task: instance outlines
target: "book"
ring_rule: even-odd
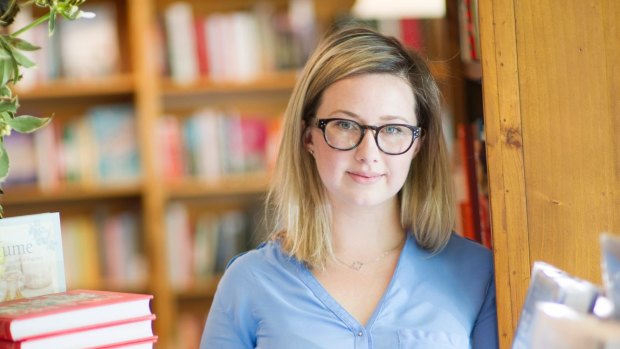
[[[108,347],[112,345],[119,345],[153,336],[152,325],[155,315],[148,315],[141,317],[113,322],[103,325],[96,325],[88,327],[72,328],[64,331],[46,335],[29,338],[22,341],[12,341],[0,340],[0,349],[38,349],[61,348],[65,349],[78,348],[85,348],[96,349]]]
[[[71,289],[80,288],[89,288],[96,289],[100,287],[102,280],[101,275],[100,250],[97,239],[98,231],[96,225],[91,216],[83,215],[77,215],[75,216],[64,216],[61,223],[63,251],[65,266],[66,285]]]
[[[0,339],[10,341],[17,341],[56,334],[69,330],[84,329],[95,326],[117,323],[121,321],[151,316],[150,303],[152,295],[78,289],[25,299],[14,300],[0,304]]]
[[[620,323],[616,321],[605,321],[591,315],[579,313],[567,306],[562,304],[542,302],[537,305],[532,334],[531,349],[577,349],[592,348],[611,349],[620,347]]]
[[[580,279],[573,276],[564,271],[544,262],[535,262],[532,271],[532,275],[526,298],[525,303],[521,312],[513,344],[511,349],[527,349],[531,348],[532,330],[537,304],[541,302],[549,302],[559,304],[563,304],[577,312],[583,314],[592,313],[597,299],[600,294],[599,288],[595,285],[585,280]]]
[[[112,105],[102,105],[91,108],[88,113],[88,117],[90,124],[89,137],[93,139],[93,153],[95,173],[100,183],[104,184],[135,183],[139,180],[141,172],[140,157],[138,152],[136,119],[134,109],[131,105],[123,104],[114,104]]]
[[[616,320],[620,320],[620,237],[605,233],[601,235],[600,240],[602,259],[602,277],[606,295],[612,301],[614,310],[614,317]]]
[[[66,287],[62,245],[60,229],[60,218],[59,213],[44,213],[31,215],[0,219],[0,301],[8,301],[14,299],[33,297],[65,291]]]
[[[200,73],[195,27],[195,20],[192,5],[186,2],[173,2],[165,9],[164,14],[165,27],[167,40],[168,55],[171,77],[175,83],[182,84],[192,83],[199,77]]]
[[[83,6],[83,10],[95,13],[96,17],[87,19],[82,18],[70,21],[61,21],[58,26],[60,43],[60,58],[63,75],[68,78],[83,80],[108,76],[118,73],[120,69],[120,48],[117,30],[117,10],[114,2],[104,2],[106,3],[87,4]]]
[[[152,349],[158,338],[157,336],[153,336],[149,338],[132,341],[127,342],[98,348],[99,349]]]
[[[28,185],[36,183],[37,179],[37,166],[35,150],[34,135],[31,133],[26,133],[12,132],[12,134],[4,137],[4,146],[9,157],[10,165],[10,172],[4,183],[7,187],[17,185]]]

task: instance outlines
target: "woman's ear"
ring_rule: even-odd
[[[421,137],[415,141],[413,147],[414,147],[413,152],[413,158],[415,158],[417,156],[424,144],[424,137]]]
[[[303,143],[305,148],[312,154],[314,153],[314,149],[313,136],[311,131],[312,127],[306,127],[305,121],[304,123],[304,132],[302,138]]]

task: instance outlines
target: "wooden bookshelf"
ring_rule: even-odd
[[[134,76],[130,74],[119,75],[99,78],[82,81],[70,79],[58,79],[42,83],[26,89],[20,89],[18,85],[14,92],[19,96],[20,101],[27,102],[34,100],[57,99],[73,99],[87,97],[94,97],[112,95],[128,95],[135,92]]]
[[[616,24],[620,15],[620,2],[592,0],[566,2],[560,7],[550,7],[537,0],[479,0],[485,117],[494,243],[499,327],[501,349],[510,347],[527,291],[534,261],[544,261],[581,278],[601,285],[600,232],[620,233],[620,166],[619,115],[620,47],[617,43],[620,27]]]
[[[265,193],[268,187],[269,179],[267,174],[262,173],[260,174],[253,174],[223,177],[223,178],[210,181],[195,179],[191,179],[185,180],[179,183],[172,183],[166,186],[166,197],[169,199],[186,199],[206,197],[229,196],[253,195]]]
[[[168,79],[163,79],[163,96],[167,98],[172,98],[189,95],[224,94],[274,92],[280,91],[287,92],[291,91],[298,75],[298,71],[285,71],[283,72],[276,72],[267,74],[245,81],[235,81],[227,80],[219,81],[206,77],[201,78],[194,83],[183,85],[177,84]]]
[[[210,279],[206,281],[197,283],[190,288],[176,293],[176,298],[182,300],[204,299],[214,297],[217,286],[221,278],[221,275],[215,275]]]
[[[5,188],[5,194],[0,199],[2,205],[10,208],[13,205],[22,205],[35,203],[39,204],[46,203],[59,203],[73,201],[92,201],[97,200],[120,199],[130,197],[139,197],[143,191],[142,186],[138,184],[126,185],[116,183],[109,185],[79,185],[63,184],[57,187],[51,188],[40,188],[29,185],[27,186],[21,185]]]
[[[111,1],[116,5],[118,38],[121,55],[119,74],[81,81],[61,78],[43,82],[29,89],[15,89],[24,110],[32,110],[55,114],[59,120],[77,118],[92,106],[119,103],[130,104],[135,109],[136,135],[141,167],[141,181],[132,185],[114,183],[107,185],[64,184],[44,190],[36,185],[7,187],[0,200],[7,213],[16,212],[24,214],[34,211],[61,211],[61,215],[89,214],[100,207],[113,212],[129,209],[138,216],[141,225],[139,241],[145,256],[149,274],[145,285],[112,285],[101,276],[101,288],[154,293],[153,309],[157,317],[154,330],[159,337],[158,349],[177,348],[175,337],[177,321],[183,308],[179,303],[211,299],[220,277],[200,282],[181,292],[177,292],[171,284],[167,262],[167,248],[165,222],[168,207],[173,203],[191,203],[190,215],[196,215],[203,211],[223,212],[233,208],[244,209],[251,203],[260,202],[267,190],[270,176],[267,169],[257,173],[225,174],[212,181],[187,176],[174,182],[162,177],[158,162],[162,156],[158,147],[161,140],[154,131],[162,115],[178,113],[181,119],[190,111],[207,107],[236,108],[243,112],[256,113],[266,118],[277,118],[282,115],[299,72],[299,67],[289,67],[263,72],[248,80],[213,79],[207,75],[186,84],[175,83],[158,63],[162,48],[155,43],[166,40],[161,25],[161,16],[172,0],[95,0],[99,2]],[[347,13],[353,4],[352,0],[317,0],[315,9],[317,30],[320,34],[339,16]],[[192,0],[195,14],[203,17],[216,12],[249,11],[257,5],[257,0],[209,1]],[[429,52],[431,70],[440,81],[448,84],[452,79],[451,53]],[[276,11],[287,11],[288,0],[270,1]],[[439,34],[437,41],[442,43],[444,38]],[[441,28],[443,22],[433,24]]]

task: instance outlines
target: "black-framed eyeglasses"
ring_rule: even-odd
[[[411,147],[416,139],[423,136],[425,130],[420,127],[404,124],[387,124],[379,126],[362,125],[352,120],[337,118],[330,118],[326,119],[318,119],[316,126],[323,131],[324,139],[329,146],[335,149],[345,151],[356,148],[361,142],[367,129],[374,131],[374,138],[378,149],[387,154],[392,155],[399,155],[408,151]]]

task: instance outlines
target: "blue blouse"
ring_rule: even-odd
[[[200,349],[259,348],[264,349],[317,348],[360,349],[364,348],[389,349],[405,348],[412,349],[498,349],[493,259],[491,251],[476,243],[453,234],[446,248],[435,255],[421,248],[412,236],[408,237],[389,285],[367,324],[361,324],[333,299],[305,265],[282,251],[278,242],[269,242],[233,260],[221,280],[208,316],[200,345]]]

